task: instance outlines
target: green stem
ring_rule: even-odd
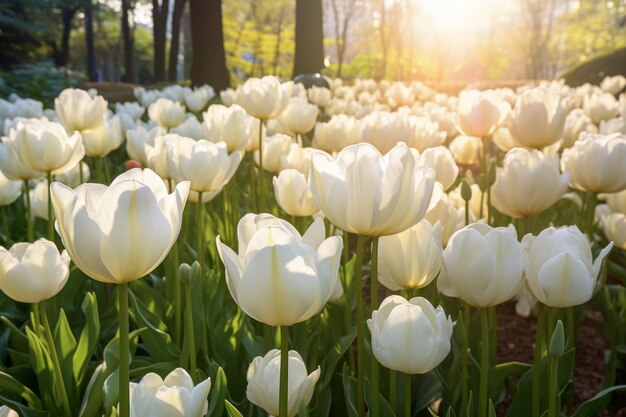
[[[171,261],[173,265],[173,278],[175,282],[174,289],[174,296],[175,304],[174,308],[175,320],[175,335],[176,343],[180,346],[182,338],[182,300],[181,281],[177,273],[179,266],[179,251],[178,242],[175,242],[172,250]]]
[[[469,304],[463,302],[463,309],[462,311],[464,328],[465,332],[461,355],[462,379],[462,394],[461,407],[459,415],[465,415],[469,398],[469,381],[468,364],[469,336],[470,338],[469,331],[470,311]]]
[[[288,417],[288,377],[289,355],[289,330],[288,326],[280,326],[281,340],[281,356],[279,396],[279,417]]]
[[[84,181],[82,166],[83,162],[82,161],[78,163],[79,179],[79,185],[83,183]]]
[[[237,229],[240,215],[239,200],[239,191],[231,193],[232,202],[231,203],[232,219],[231,223],[232,233],[232,241],[233,239],[232,245],[237,249],[238,242]],[[238,186],[235,190],[239,190]]]
[[[405,392],[404,391],[405,396],[404,401],[405,399],[404,406],[404,413],[405,417],[411,417],[411,400],[412,394],[411,381],[412,375],[408,374],[405,374],[405,382],[404,386]],[[373,414],[372,417],[374,416]]]
[[[490,335],[490,344],[491,350],[490,348],[491,363],[497,363],[497,322],[496,307],[490,307],[489,309]]]
[[[201,267],[205,266],[204,265],[203,238],[204,231],[203,222],[203,215],[202,192],[198,192],[198,201],[196,204],[196,216],[197,228],[196,241],[197,259]]]
[[[591,239],[593,232],[593,227],[595,214],[595,210],[597,203],[597,195],[591,192],[587,194],[589,194],[587,210],[585,222],[585,226],[584,231],[589,237]]]
[[[269,326],[263,323],[260,323],[263,329],[263,339],[264,353],[268,353],[271,348],[273,344],[271,340],[271,330]]]
[[[372,312],[378,308],[378,255],[379,237],[375,235],[372,240],[371,253],[370,293],[370,306]],[[380,414],[379,395],[379,365],[374,355],[371,355],[371,396],[372,408],[370,414],[372,416],[377,416]]]
[[[109,170],[108,161],[106,157],[102,157],[99,159],[101,159],[104,169],[106,184],[110,184],[111,182]]]
[[[489,347],[490,343],[489,332],[489,310],[485,308],[480,308],[481,324],[481,331],[482,335],[481,346],[482,350],[481,355],[480,382],[479,393],[479,409],[478,416],[487,416],[488,404],[488,379],[489,375],[490,359]]]
[[[532,225],[533,217],[530,215],[529,215],[524,218],[525,223],[524,226],[525,230],[524,231],[524,235],[529,234],[527,233],[532,233]]]
[[[260,172],[262,172],[263,168],[263,127],[264,121],[261,119],[259,119],[259,138],[258,136],[259,144],[259,164]]]
[[[544,327],[545,323],[544,316],[544,307],[540,302],[537,305],[538,310],[534,358],[533,370],[532,395],[532,417],[540,417],[540,409],[541,365],[541,361],[543,354]]]
[[[354,274],[356,297],[356,315],[357,337],[357,411],[359,417],[365,417],[365,412],[364,386],[365,370],[365,351],[364,347],[365,329],[364,314],[363,293],[362,270],[362,265],[365,235],[357,235],[357,245],[356,260],[354,266]]]
[[[392,409],[397,409],[397,372],[394,370],[390,369],[389,372],[389,403]]]
[[[465,201],[465,226],[469,225],[470,222],[469,217],[470,211],[469,200],[467,201]]]
[[[185,285],[185,316],[186,330],[185,334],[187,339],[187,344],[189,349],[190,365],[191,377],[196,384],[199,381],[197,373],[196,350],[194,329],[194,325],[191,294],[191,283],[187,282]]]
[[[558,365],[559,359],[554,357],[550,358],[550,366],[549,389],[549,409],[548,417],[559,417],[560,415],[559,397],[558,390]]]
[[[41,323],[39,306],[38,303],[36,303],[31,305],[32,317],[32,323],[31,323],[34,333],[38,336],[40,336]]]
[[[24,180],[24,191],[26,202],[26,210],[27,232],[27,242],[34,242],[34,235],[33,222],[32,209],[30,195],[30,188],[28,180]]]
[[[40,309],[43,323],[45,336],[49,351],[49,354],[53,362],[53,371],[58,384],[56,388],[58,388],[61,398],[62,407],[66,416],[70,416],[72,415],[65,385],[62,373],[59,359],[55,344],[52,336],[52,332],[47,315],[46,311],[42,304],[37,303],[34,308],[36,309]]]
[[[567,323],[567,330],[568,334],[567,341],[567,348],[568,350],[575,347],[576,343],[576,337],[575,326],[576,326],[575,322],[574,307],[566,307]]]
[[[101,162],[99,157],[94,157],[93,159],[94,165],[96,172],[96,178],[99,183],[103,183],[105,182],[103,176]]]
[[[118,286],[119,320],[119,409],[119,417],[130,417],[130,411],[129,378],[129,325],[128,302],[128,283],[123,283]]]
[[[8,210],[7,206],[1,206],[2,210],[2,221],[4,230],[5,238],[4,244],[7,249],[10,246],[11,242],[10,231],[8,217],[9,217]]]
[[[52,203],[50,190],[50,186],[53,180],[51,173],[47,173],[47,180],[48,188],[47,192],[48,196],[47,202],[48,216],[48,221],[47,223],[48,227],[47,232],[48,230],[48,240],[54,243],[54,213]]]

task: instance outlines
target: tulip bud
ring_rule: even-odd
[[[189,274],[189,282],[194,283],[192,282],[197,282],[202,276],[202,268],[199,262],[198,261],[194,261],[191,266]]]
[[[564,327],[562,321],[558,320],[554,330],[552,334],[549,346],[549,353],[551,357],[556,359],[560,358],[563,354],[565,349],[565,342]]]
[[[465,202],[469,202],[471,200],[472,196],[472,192],[471,187],[468,182],[465,179],[461,181],[461,195],[463,199]]]
[[[185,285],[189,284],[191,281],[190,277],[191,271],[191,267],[186,263],[182,263],[179,267],[178,272],[178,276],[180,281]]]

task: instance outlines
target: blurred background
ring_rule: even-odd
[[[304,58],[319,61],[313,69],[320,69],[325,75],[347,79],[364,78],[469,83],[479,81],[549,79],[569,74],[587,64],[597,76],[626,73],[626,0],[265,0],[1,0],[0,8],[0,93],[6,93],[14,83],[29,83],[34,91],[68,79],[146,84],[191,80],[196,84],[207,82],[220,89],[250,77],[271,74],[288,79],[297,73],[314,71],[296,68],[296,41],[298,29]],[[47,78],[36,84],[40,72]]]

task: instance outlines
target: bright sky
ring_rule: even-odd
[[[417,0],[425,12],[430,18],[436,28],[440,30],[449,30],[455,32],[460,32],[480,26],[481,22],[485,19],[490,17],[496,4],[496,0]]]

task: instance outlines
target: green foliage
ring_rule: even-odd
[[[43,61],[35,64],[28,64],[21,66],[9,71],[4,71],[0,72],[0,97],[7,98],[10,94],[14,93],[24,98],[30,98],[42,101],[45,107],[52,107],[54,100],[63,89],[79,85],[84,78],[82,74],[65,69],[56,68],[51,61]]]

